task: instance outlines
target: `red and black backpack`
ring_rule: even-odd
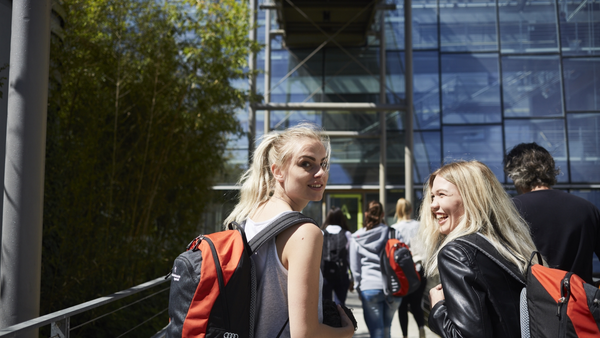
[[[396,233],[394,228],[389,227],[388,236],[384,250],[380,254],[380,265],[383,279],[389,293],[395,296],[405,296],[417,290],[421,282],[421,278],[417,270],[408,246],[396,238]]]
[[[600,337],[600,289],[583,281],[580,277],[573,273],[543,266],[540,253],[536,251],[532,253],[527,271],[526,278],[495,249],[485,236],[478,233],[456,239],[468,243],[476,248],[524,285],[520,300],[521,332],[522,338],[561,338],[574,337],[585,338]],[[535,256],[538,260],[538,264],[533,263]]]
[[[290,212],[283,215],[273,222],[271,226],[258,233],[249,243],[246,239],[244,231],[240,226],[233,230],[226,230],[211,234],[198,236],[188,245],[186,250],[176,258],[170,274],[171,282],[168,311],[170,320],[166,333],[169,338],[177,337],[222,338],[243,338],[254,337],[254,330],[257,288],[255,270],[251,257],[262,245],[291,226],[302,223],[316,223],[312,219],[297,212]],[[284,328],[287,323],[282,323]]]

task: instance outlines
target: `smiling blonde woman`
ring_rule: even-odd
[[[439,273],[441,284],[430,290],[432,309],[429,316],[430,329],[443,337],[475,337],[479,338],[498,337],[520,337],[519,306],[519,297],[522,285],[489,258],[470,245],[457,239],[464,236],[478,236],[488,241],[505,260],[505,264],[510,264],[524,274],[531,253],[536,250],[530,235],[528,226],[519,215],[512,202],[492,171],[483,163],[476,161],[460,161],[445,165],[431,174],[424,188],[424,197],[420,215],[421,226],[420,235],[426,250],[426,269],[428,277]]]

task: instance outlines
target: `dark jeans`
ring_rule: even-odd
[[[421,327],[425,325],[424,320],[424,314],[421,305],[422,300],[427,281],[422,272],[420,271],[419,273],[421,277],[421,283],[418,289],[414,292],[408,295],[403,297],[403,300],[398,309],[399,313],[399,320],[403,336],[408,336],[408,309],[409,305],[414,318],[418,326]]]
[[[345,305],[345,301],[347,297],[347,294],[350,283],[349,277],[347,273],[343,273],[329,280],[327,278],[323,278],[322,298],[325,299],[332,299],[332,292],[334,297],[333,299],[336,303],[340,304]]]

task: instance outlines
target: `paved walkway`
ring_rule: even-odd
[[[358,328],[353,337],[356,338],[369,338],[370,336],[366,325],[364,319],[361,303],[356,292],[349,292],[346,302],[346,305],[353,310],[353,313],[358,323]],[[411,313],[409,315],[408,338],[419,338],[418,328]],[[391,338],[402,338],[402,332],[399,323],[397,311],[392,324]],[[425,329],[427,338],[437,338],[439,336],[431,332],[426,326]]]

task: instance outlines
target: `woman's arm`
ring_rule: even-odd
[[[474,264],[473,260],[461,246],[454,243],[449,243],[440,252],[438,256],[438,267],[443,288],[431,291],[433,307],[429,317],[429,325],[434,332],[445,338],[453,338],[457,337],[468,338],[482,338],[493,337],[491,320],[486,303],[487,296],[485,287],[482,283],[481,278],[477,276],[478,269]],[[445,299],[435,304],[433,303],[438,299],[441,291]]]
[[[319,323],[318,318],[319,287],[320,267],[323,239],[320,229],[312,224],[304,224],[287,230],[277,238],[277,247],[283,264],[288,271],[288,307],[291,338],[304,337],[352,337],[354,329],[347,315],[341,310],[343,328],[335,328]],[[282,247],[279,243],[285,243]]]

